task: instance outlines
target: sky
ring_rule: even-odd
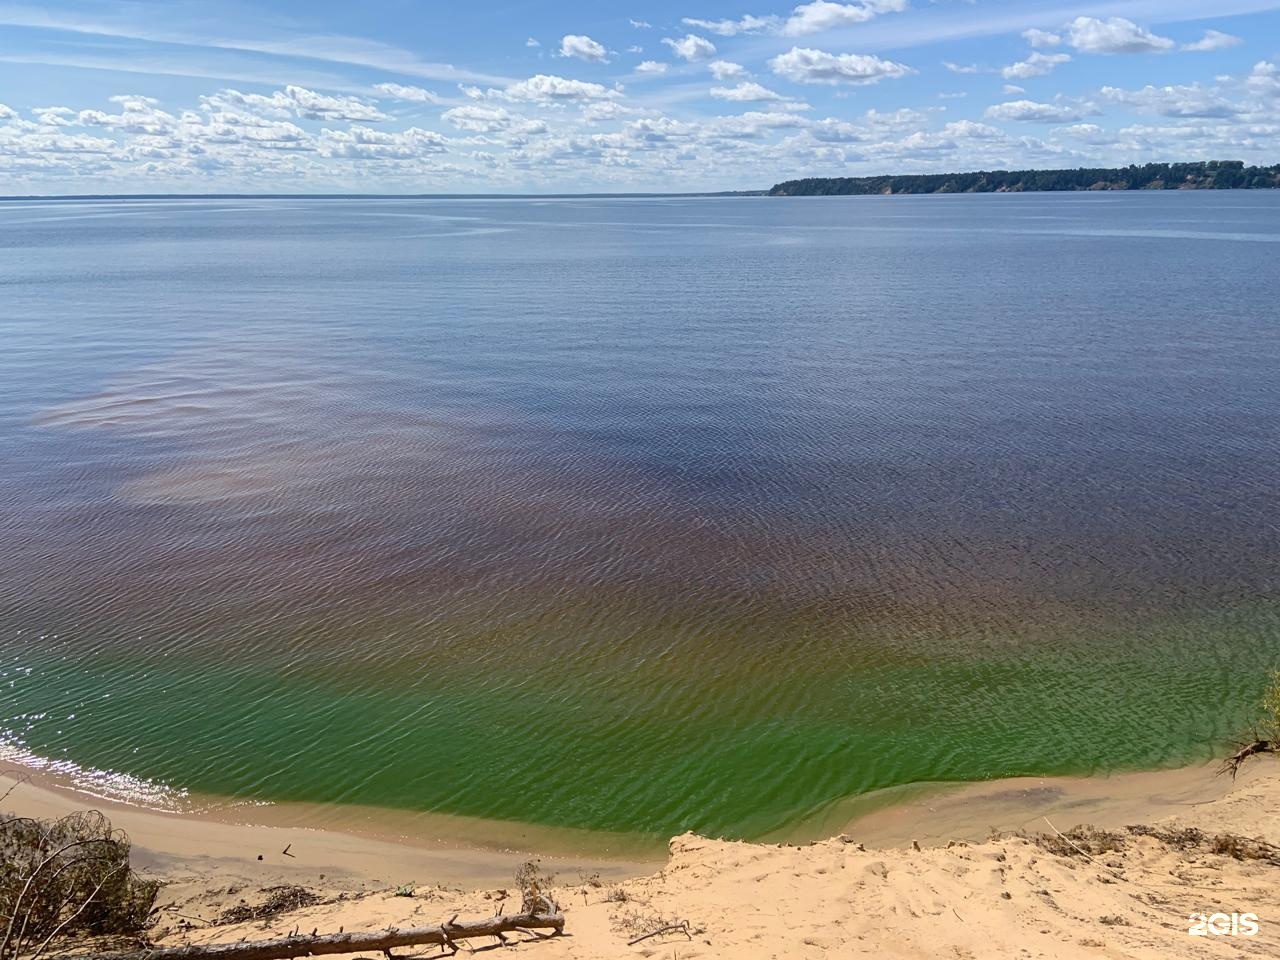
[[[203,0],[11,3],[0,0],[0,194],[281,192],[508,193],[752,190],[797,177],[1087,166],[1210,159],[1280,164],[1280,0],[887,0],[590,2],[409,0],[231,2]]]

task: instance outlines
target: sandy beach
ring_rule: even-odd
[[[132,836],[136,866],[165,880],[158,942],[164,945],[266,939],[299,930],[371,930],[429,925],[455,915],[479,919],[519,903],[511,877],[517,864],[534,857],[554,880],[566,921],[566,936],[521,948],[546,958],[681,957],[1129,957],[1274,956],[1280,948],[1280,891],[1274,863],[1212,852],[1212,837],[1225,833],[1267,840],[1280,835],[1280,768],[1270,759],[1245,768],[1237,781],[1215,775],[1214,765],[1090,778],[1024,779],[919,790],[877,800],[833,839],[804,844],[745,843],[682,835],[671,840],[667,857],[630,859],[442,842],[429,836],[377,837],[371,833],[160,813],[109,803],[96,804]],[[88,798],[60,789],[37,774],[14,791],[6,804],[20,813],[51,816],[86,806]],[[215,924],[228,907],[257,905],[284,883],[305,886],[323,902],[248,924]],[[1259,929],[1255,936],[1192,936],[1192,914],[1257,914]],[[1057,833],[1085,823],[1112,832],[1114,847],[1093,854],[1064,848]],[[660,926],[687,922],[688,929],[629,945],[629,941]],[[1189,827],[1203,831],[1202,843],[1171,842],[1169,831]],[[1153,826],[1164,838],[1127,829],[1138,824]]]

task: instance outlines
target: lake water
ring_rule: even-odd
[[[0,204],[0,730],[8,755],[57,759],[109,789],[186,789],[241,799],[362,804],[664,837],[684,829],[757,837],[828,816],[842,798],[897,784],[1166,765],[1202,757],[1249,718],[1271,667],[1280,663],[1280,418],[1280,191],[813,199],[366,200],[14,202]]]

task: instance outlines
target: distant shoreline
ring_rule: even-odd
[[[1153,163],[1113,168],[1040,169],[1011,171],[1002,170],[955,173],[795,179],[777,184],[768,191],[770,197],[1035,192],[1094,192],[1147,190],[1280,189],[1280,164],[1269,167],[1245,166],[1243,161],[1218,160],[1186,163]]]

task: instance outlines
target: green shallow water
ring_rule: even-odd
[[[816,641],[770,651],[768,662],[725,664],[707,678],[694,651],[668,651],[660,657],[613,657],[588,665],[561,660],[518,633],[522,654],[477,666],[391,662],[354,668],[260,656],[237,663],[110,656],[79,657],[74,667],[37,661],[8,691],[18,702],[43,704],[58,730],[36,741],[42,754],[237,798],[366,804],[640,834],[657,839],[688,829],[740,837],[798,831],[835,799],[898,784],[1155,767],[1202,759],[1250,718],[1265,679],[1257,664],[1280,660],[1275,607],[1252,607],[1169,620],[1140,635],[1092,631],[1086,635],[1046,634],[976,658],[880,657],[849,665]],[[1034,639],[1044,652],[1018,652]]]
[[[355,804],[626,833],[649,843],[686,829],[737,836],[802,835],[849,796],[903,784],[1164,766],[1203,758],[1251,718],[1269,668],[1280,661],[1280,329],[1273,320],[1280,191],[1243,194],[874,198],[864,200],[276,201],[0,205],[0,335],[0,752],[58,764],[95,790],[159,802],[181,789],[245,800]]]

